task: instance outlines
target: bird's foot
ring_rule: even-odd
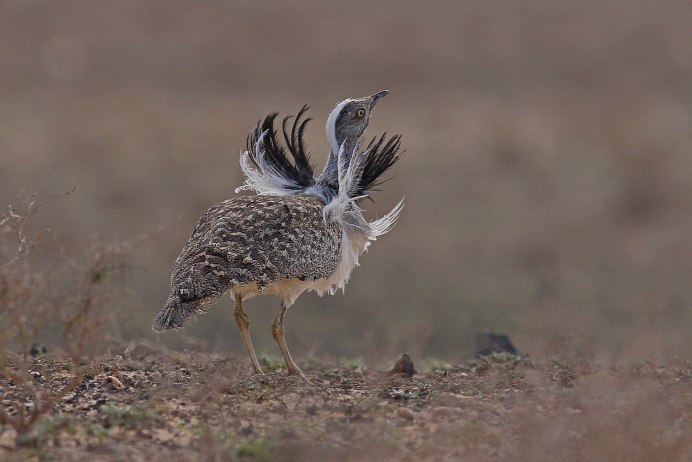
[[[301,379],[309,384],[313,384],[312,383],[303,373],[300,369],[296,368],[295,369],[289,368],[288,371],[288,375],[294,377],[300,378]]]
[[[262,371],[262,370],[259,365],[251,364],[252,369],[254,374],[262,376],[266,374]]]

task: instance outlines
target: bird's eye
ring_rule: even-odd
[[[356,115],[357,118],[362,118],[364,117],[366,112],[365,109],[361,108],[357,110]]]

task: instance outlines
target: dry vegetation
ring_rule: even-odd
[[[0,460],[158,460],[163,458],[221,460],[692,460],[690,349],[692,326],[692,130],[692,9],[683,2],[649,2],[642,0],[460,3],[432,8],[421,2],[276,3],[271,6],[242,1],[63,2],[10,0],[0,3],[0,206],[0,249]],[[148,329],[167,292],[167,271],[198,216],[211,204],[231,196],[242,181],[236,159],[249,129],[268,111],[292,112],[308,102],[314,121],[307,138],[317,163],[327,149],[321,125],[336,101],[386,88],[392,91],[373,116],[369,134],[401,132],[407,151],[367,213],[379,216],[405,194],[407,206],[395,230],[371,247],[344,294],[326,298],[303,295],[287,317],[287,341],[314,382],[311,386],[283,376],[270,353],[264,360],[273,373],[261,378],[248,374],[228,301],[181,332],[154,338]],[[499,356],[471,361],[475,334],[486,329],[508,333],[525,357]],[[250,301],[252,337],[259,352],[277,352],[268,329],[276,300]],[[401,350],[410,352],[419,373],[410,379],[386,374]],[[45,198],[78,184],[68,197]]]
[[[122,266],[122,250],[114,248],[109,249],[91,248],[85,258],[60,261],[59,265],[48,268],[38,265],[32,258],[42,235],[31,229],[30,220],[49,201],[58,195],[41,202],[35,195],[7,206],[7,212],[0,214],[0,353],[0,379],[5,396],[0,404],[0,424],[14,430],[16,440],[20,441],[33,430],[41,418],[52,415],[67,393],[74,391],[79,384],[95,352],[102,350],[100,343],[108,339],[106,327],[112,317],[109,313],[109,295],[114,288],[108,279]],[[36,341],[48,337],[48,330],[59,337],[66,358],[63,370],[66,381],[59,386],[43,388],[42,372],[31,365],[30,357],[46,352],[46,347]]]

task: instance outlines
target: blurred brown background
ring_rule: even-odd
[[[205,208],[232,195],[242,181],[238,160],[247,132],[268,112],[294,113],[306,102],[314,119],[307,139],[320,168],[328,148],[323,128],[326,116],[338,101],[387,89],[392,92],[377,108],[367,134],[402,133],[406,152],[373,204],[365,204],[370,217],[382,216],[404,194],[407,205],[395,230],[372,245],[343,294],[321,298],[304,294],[288,314],[287,336],[297,358],[361,356],[372,362],[405,349],[419,357],[456,361],[472,354],[475,334],[485,328],[509,334],[521,350],[539,358],[559,353],[619,359],[631,355],[647,358],[688,355],[692,329],[692,8],[687,2],[597,1],[423,3],[419,2],[288,2],[174,1],[66,2],[16,0],[0,2],[0,203],[7,204],[23,191],[45,196],[78,187],[71,196],[50,202],[37,219],[51,229],[42,242],[44,259],[61,252],[80,252],[92,242],[128,241],[132,247],[126,289],[116,295],[123,338],[150,337],[150,323],[168,294],[168,269]],[[226,298],[183,331],[159,336],[157,340],[179,349],[196,342],[211,351],[243,353]],[[247,303],[257,349],[278,355],[268,330],[277,299],[262,297]]]

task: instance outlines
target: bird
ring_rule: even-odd
[[[234,197],[210,207],[201,217],[170,271],[170,292],[167,300],[155,319],[152,329],[157,332],[182,328],[189,319],[208,311],[208,305],[229,291],[234,304],[234,319],[249,356],[254,374],[263,374],[249,334],[249,319],[242,306],[244,300],[263,294],[277,295],[282,301],[271,323],[271,331],[285,362],[287,373],[308,380],[292,358],[284,338],[284,319],[287,310],[304,291],[314,291],[321,295],[344,288],[361,255],[376,238],[390,231],[402,211],[403,198],[382,218],[367,222],[358,203],[371,196],[383,174],[399,160],[401,135],[375,137],[365,147],[361,138],[367,127],[374,107],[389,92],[385,90],[367,97],[345,99],[328,115],[326,127],[329,151],[324,169],[319,175],[315,174],[304,140],[304,132],[311,118],[306,118],[307,106],[303,106],[296,116],[284,117],[281,130],[284,143],[274,127],[278,112],[271,113],[258,123],[248,136],[246,152],[241,153],[240,166],[247,179],[236,191],[249,190],[257,194]]]

